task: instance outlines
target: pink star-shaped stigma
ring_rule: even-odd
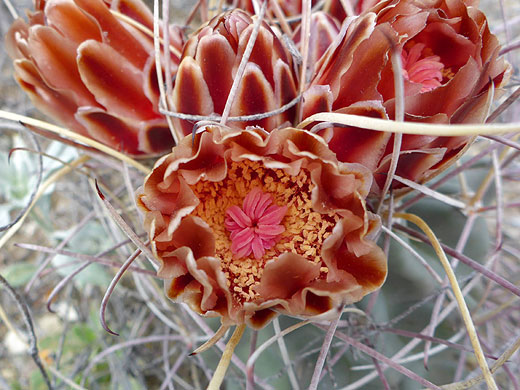
[[[226,211],[225,227],[230,231],[232,243],[231,250],[234,255],[238,258],[246,257],[253,253],[255,258],[258,260],[265,254],[265,250],[273,247],[276,243],[280,234],[284,232],[285,228],[280,224],[287,210],[287,206],[280,206],[273,204],[273,199],[271,195],[263,192],[262,190],[256,187],[244,198],[242,210],[239,206],[231,206]]]
[[[408,52],[403,49],[401,53],[401,56],[403,68],[403,77],[408,80],[414,83],[422,84],[421,93],[430,91],[442,85],[441,82],[443,79],[442,70],[445,68],[439,56],[434,55],[423,57],[422,54],[425,45],[421,43],[417,43]]]

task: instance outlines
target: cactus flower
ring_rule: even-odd
[[[510,71],[508,63],[498,55],[500,48],[497,38],[491,34],[484,13],[471,6],[472,1],[454,0],[427,0],[419,2],[410,0],[383,0],[354,20],[344,22],[339,38],[317,64],[314,78],[304,96],[304,118],[318,112],[336,112],[388,119],[395,119],[395,97],[393,72],[391,60],[391,39],[400,51],[405,91],[405,121],[451,124],[484,122],[497,89],[507,82]],[[393,148],[393,138],[390,134],[350,127],[335,127],[321,132],[340,161],[362,163],[375,173],[375,193],[385,181]],[[403,135],[397,175],[421,183],[439,172],[458,157],[473,137],[438,137],[415,135]],[[394,182],[394,188],[403,186]]]
[[[371,186],[372,178],[368,169],[360,165],[338,162],[323,139],[307,131],[290,128],[276,129],[269,133],[257,128],[238,130],[209,125],[192,143],[191,137],[185,137],[173,151],[159,160],[138,192],[138,203],[144,214],[144,225],[149,234],[152,249],[160,264],[158,275],[166,280],[165,291],[171,299],[186,303],[195,311],[205,316],[220,317],[224,325],[245,324],[257,329],[262,327],[279,312],[299,317],[328,316],[344,305],[358,301],[368,293],[380,287],[385,280],[387,268],[385,254],[374,242],[379,226],[379,218],[366,209],[364,200]]]

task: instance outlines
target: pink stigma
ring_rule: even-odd
[[[421,93],[430,91],[442,85],[441,82],[443,78],[442,70],[444,69],[444,64],[440,60],[439,56],[434,55],[421,58],[425,45],[421,43],[417,43],[408,52],[404,49],[402,50],[401,55],[403,70],[403,77],[413,83],[422,84]]]
[[[244,199],[242,208],[235,206],[229,207],[226,211],[225,227],[230,231],[232,243],[231,249],[233,254],[238,258],[246,257],[253,253],[255,258],[258,260],[265,254],[265,250],[274,246],[278,240],[280,234],[282,234],[286,229],[280,224],[287,210],[287,206],[279,206],[273,203],[272,196],[263,192],[258,188],[254,188]]]

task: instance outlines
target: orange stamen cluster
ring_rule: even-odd
[[[229,163],[227,178],[219,182],[201,181],[191,187],[200,202],[192,214],[203,219],[214,232],[216,244],[216,255],[219,259],[229,287],[238,302],[253,301],[257,295],[253,288],[260,283],[266,262],[286,252],[298,254],[315,263],[321,262],[321,247],[325,239],[329,236],[340,217],[336,213],[323,214],[313,211],[311,201],[311,192],[315,185],[311,180],[309,172],[302,168],[297,176],[290,176],[281,169],[265,169],[259,162],[243,161]],[[255,187],[273,196],[273,204],[287,207],[286,213],[280,224],[285,228],[274,246],[266,250],[264,255],[257,260],[252,253],[246,257],[236,258],[231,251],[232,242],[229,231],[225,228],[226,212],[230,206],[242,206],[244,199]],[[322,266],[322,275],[326,274],[327,268]]]

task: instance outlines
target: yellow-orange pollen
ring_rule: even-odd
[[[281,169],[266,169],[259,162],[247,161],[229,163],[227,178],[219,182],[201,181],[191,187],[200,201],[192,215],[202,218],[214,232],[216,243],[216,257],[220,259],[222,269],[227,278],[228,286],[238,302],[253,301],[257,295],[253,288],[260,283],[264,267],[267,262],[286,252],[298,254],[315,263],[321,263],[321,248],[324,240],[329,236],[340,217],[334,213],[323,214],[313,211],[311,203],[311,191],[316,186],[312,182],[308,171],[302,168],[297,176],[290,176]],[[252,253],[246,257],[236,258],[231,251],[232,242],[229,231],[225,228],[226,210],[232,206],[242,206],[244,199],[253,188],[259,188],[265,193],[272,195],[274,204],[287,207],[287,211],[280,224],[286,229],[279,237],[275,245],[265,251],[264,255],[257,260]],[[328,271],[326,267],[321,266],[322,276]]]

